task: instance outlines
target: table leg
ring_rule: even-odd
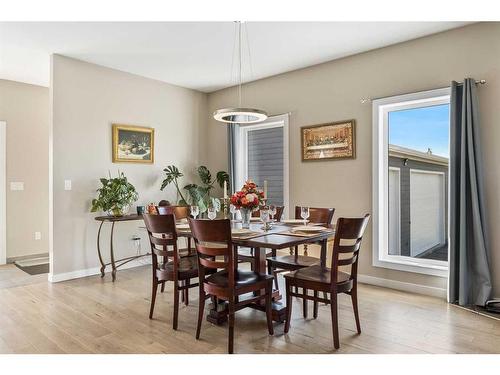
[[[102,258],[100,247],[100,239],[101,229],[104,223],[104,221],[101,221],[101,224],[100,224],[97,236],[97,245],[98,257],[101,265],[100,269],[101,277],[104,277],[105,275],[105,268],[106,266]]]
[[[114,282],[116,278],[116,273],[117,271],[115,263],[114,254],[113,242],[114,230],[115,222],[113,221],[111,229],[110,242],[110,254],[112,270],[112,281]]]

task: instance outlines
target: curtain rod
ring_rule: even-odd
[[[385,98],[383,97],[379,97],[375,98],[361,98],[360,100],[361,104],[365,104],[378,99]],[[486,80],[484,79],[479,80],[475,81],[476,85],[481,85],[486,84]],[[409,92],[405,93],[396,95],[394,96],[404,95],[414,93],[418,93],[416,92]],[[460,85],[463,85],[464,82],[456,82]],[[446,86],[448,87],[444,87],[442,88],[447,88],[451,86]],[[422,90],[425,91],[430,91],[428,90]]]

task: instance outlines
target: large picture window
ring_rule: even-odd
[[[374,213],[373,262],[375,266],[447,277],[448,253],[448,181],[449,159],[449,88],[441,89],[373,100],[373,171]]]

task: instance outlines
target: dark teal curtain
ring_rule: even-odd
[[[450,258],[449,301],[463,306],[470,305],[484,306],[485,302],[490,298],[492,289],[491,283],[490,262],[484,195],[482,161],[481,155],[479,111],[475,80],[469,78],[464,80],[463,85],[452,81],[451,92],[450,117]]]

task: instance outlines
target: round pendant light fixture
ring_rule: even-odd
[[[249,124],[261,122],[267,119],[267,113],[263,110],[252,108],[246,108],[242,107],[242,97],[241,93],[242,87],[242,46],[241,23],[240,21],[237,22],[238,32],[238,54],[239,64],[238,77],[238,107],[217,109],[213,114],[214,119],[224,123]]]

